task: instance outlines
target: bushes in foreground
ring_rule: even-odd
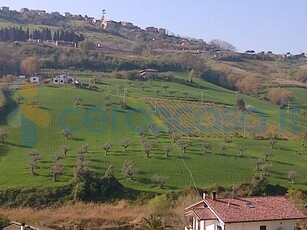
[[[123,186],[119,183],[115,177],[105,178],[101,178],[89,177],[82,180],[72,182],[68,184],[63,186],[53,187],[44,187],[22,188],[15,188],[0,190],[0,206],[13,207],[23,207],[27,206],[32,207],[41,207],[54,206],[59,205],[72,200],[79,201],[91,201],[102,202],[109,201],[113,199],[119,198],[123,192]]]

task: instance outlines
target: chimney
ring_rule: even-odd
[[[26,228],[25,223],[21,223],[21,225],[20,230],[25,230]]]
[[[212,193],[212,200],[216,200],[216,192],[214,190]]]
[[[205,192],[207,191],[203,192],[203,200],[207,199],[207,192]]]

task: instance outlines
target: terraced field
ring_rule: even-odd
[[[190,135],[200,137],[209,137],[222,138],[226,136],[239,136],[255,138],[269,138],[278,135],[279,138],[286,139],[296,139],[300,137],[297,134],[283,124],[277,125],[270,123],[263,117],[259,116],[256,111],[240,111],[234,107],[222,105],[218,105],[211,103],[193,102],[189,102],[182,100],[163,100],[148,98],[148,100],[152,107],[158,114],[158,115],[168,128],[168,129],[176,131],[184,135]]]

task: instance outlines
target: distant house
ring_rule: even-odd
[[[61,41],[56,41],[56,46],[62,46],[76,48],[78,46],[76,42]]]
[[[30,82],[33,83],[38,83],[42,82],[43,78],[40,76],[34,76],[30,77]]]
[[[145,30],[146,32],[157,33],[158,33],[158,29],[155,27],[146,27]]]
[[[296,223],[298,221],[306,218],[307,217],[296,208],[285,198],[280,196],[268,197],[257,197],[235,198],[231,198],[221,199],[216,197],[216,193],[213,191],[212,198],[208,198],[207,194],[204,195],[202,200],[186,208],[185,209],[185,217],[190,220],[190,225],[184,228],[187,230],[264,230],[293,230]]]
[[[117,22],[116,22],[112,20],[108,20],[104,19],[101,24],[102,25],[104,29],[115,29],[117,26]]]
[[[166,29],[162,28],[160,28],[159,27],[158,32],[160,35],[165,35],[166,33]]]
[[[189,40],[185,39],[183,39],[180,44],[183,46],[190,46],[191,44]]]
[[[66,74],[63,74],[59,75],[55,76],[57,77],[53,77],[52,82],[56,84],[75,84],[76,82],[76,81],[75,77],[64,75]]]
[[[9,7],[3,6],[4,7],[0,7],[0,11],[9,12]]]
[[[20,9],[20,13],[22,13],[22,14],[26,12],[29,12],[29,9],[27,8],[22,8]]]
[[[120,22],[122,26],[129,28],[127,29],[133,29],[137,27],[132,24],[134,23],[123,21],[121,22]]]
[[[26,76],[24,75],[20,75],[19,74],[18,79],[22,79],[22,80],[26,78]]]
[[[255,55],[256,54],[254,50],[247,50],[246,49],[245,54]]]
[[[139,75],[144,78],[156,77],[157,75],[158,70],[157,72],[157,70],[148,68],[149,69],[146,69],[139,71]]]

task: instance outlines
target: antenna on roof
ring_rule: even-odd
[[[231,197],[234,198],[235,196],[235,187],[234,182],[232,188]]]
[[[106,12],[106,10],[104,8],[102,11],[102,20],[104,20]]]

